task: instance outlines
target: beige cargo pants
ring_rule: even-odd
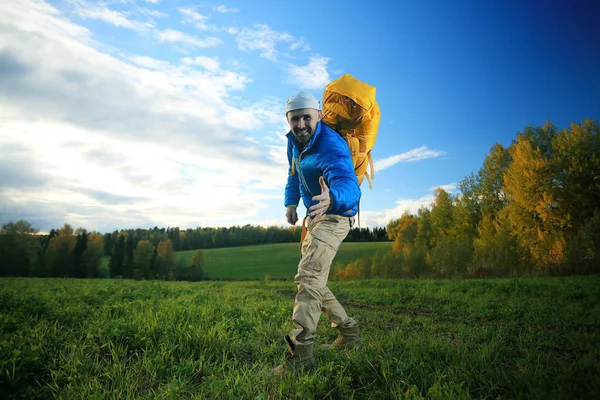
[[[331,264],[342,242],[348,234],[350,229],[354,222],[354,218],[335,215],[324,215],[314,221],[307,217],[307,233],[301,245],[301,259],[295,279],[298,290],[296,294],[292,320],[296,328],[288,334],[296,345],[314,345],[317,327],[321,312],[326,316],[334,328],[351,328],[357,326],[357,322],[348,316],[342,306],[327,286],[328,277]]]

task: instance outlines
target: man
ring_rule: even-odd
[[[301,245],[301,259],[295,279],[297,290],[292,318],[295,328],[285,338],[290,350],[285,363],[276,368],[275,372],[283,372],[286,368],[311,367],[315,362],[313,352],[317,326],[322,311],[340,335],[330,347],[338,349],[360,346],[358,323],[348,316],[327,285],[331,263],[341,243],[347,235],[353,223],[361,193],[346,141],[334,130],[321,121],[322,116],[319,101],[309,93],[299,92],[288,99],[285,107],[286,117],[291,129],[287,136],[288,140],[287,155],[290,167],[285,193],[286,219],[293,226],[299,220],[296,209],[301,197],[308,212],[305,236]]]

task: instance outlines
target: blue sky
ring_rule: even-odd
[[[461,179],[480,168],[487,153],[496,142],[506,146],[529,124],[541,125],[549,119],[562,128],[586,118],[597,118],[600,107],[600,4],[592,1],[568,2],[464,1],[455,2],[353,1],[234,1],[124,0],[97,2],[78,0],[20,0],[0,5],[0,179],[0,224],[24,218],[43,231],[66,224],[102,232],[128,228],[162,226],[284,225],[283,191],[286,177],[284,100],[295,92],[306,89],[320,98],[325,84],[346,72],[376,87],[382,118],[373,156],[377,166],[373,191],[362,185],[361,226],[381,226],[406,211],[431,203],[434,188],[441,186],[453,192]]]

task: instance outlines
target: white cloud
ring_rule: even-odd
[[[196,47],[204,48],[215,47],[222,43],[220,39],[212,37],[200,38],[188,35],[180,31],[172,29],[166,29],[161,31],[157,32],[157,39],[162,42],[173,43],[181,43],[189,45]]]
[[[319,57],[311,57],[309,64],[305,66],[290,65],[288,69],[289,76],[287,80],[302,89],[311,89],[318,90],[324,88],[330,81],[330,77],[327,68],[329,58],[317,56]]]
[[[301,39],[294,42],[290,45],[289,49],[293,51],[294,50],[310,51],[311,49],[310,45],[302,38]]]
[[[102,227],[106,218],[124,227],[136,227],[146,221],[152,221],[151,226],[192,226],[196,224],[209,225],[214,221],[231,219],[244,221],[265,206],[268,196],[245,189],[246,184],[251,175],[243,172],[238,174],[224,173],[222,162],[217,158],[187,150],[183,147],[160,142],[122,140],[104,132],[91,132],[66,124],[44,121],[43,125],[32,126],[26,123],[0,123],[0,139],[4,142],[7,138],[5,134],[10,131],[18,134],[18,138],[13,142],[22,146],[32,160],[34,170],[42,171],[50,169],[52,173],[44,185],[14,190],[8,193],[12,200],[24,205],[39,208],[45,203],[65,206],[59,211],[64,222],[78,220],[77,225],[92,228]],[[213,195],[208,195],[207,187]]]
[[[192,65],[199,66],[207,70],[211,71],[215,71],[219,69],[219,63],[217,59],[204,56],[196,56],[198,57],[191,58],[187,57],[182,59],[182,62],[187,65]]]
[[[140,226],[199,226],[242,224],[257,217],[282,192],[287,169],[276,145],[247,141],[246,129],[276,130],[275,98],[268,104],[234,107],[231,93],[244,90],[250,79],[242,73],[225,70],[213,59],[192,57],[189,62],[174,63],[141,55],[123,55],[118,59],[97,49],[88,30],[66,19],[57,9],[39,1],[13,3],[0,14],[0,151],[0,202],[3,206],[2,218],[27,219],[43,231],[67,223],[101,231]],[[162,38],[186,43],[185,36],[175,33]]]
[[[137,21],[127,18],[126,14],[122,12],[110,9],[104,5],[98,4],[94,5],[85,3],[80,1],[76,3],[76,7],[74,11],[75,14],[85,19],[91,19],[100,20],[115,26],[117,27],[121,27],[137,31],[141,31],[148,30],[154,26],[150,23]]]
[[[5,8],[0,15],[0,22],[4,19],[15,18],[19,18],[20,25],[22,30],[29,30],[33,32],[40,30],[44,30],[45,34],[52,39],[60,39],[64,40],[75,39],[82,42],[89,43],[91,35],[90,31],[85,27],[71,23],[68,19],[63,16],[53,7],[44,2],[30,2],[25,4],[21,3],[11,4],[12,8]],[[35,18],[21,19],[16,11],[26,12],[30,11]],[[8,24],[4,27],[0,25],[0,29],[6,29],[11,30]]]
[[[296,48],[303,49],[311,48],[302,40],[296,40],[293,36],[286,32],[279,32],[272,29],[267,25],[263,24],[258,24],[251,28],[243,28],[239,30],[234,28],[230,33],[237,35],[235,39],[241,51],[258,51],[262,57],[274,62],[277,62],[277,45],[281,43],[290,43],[290,47],[296,44]]]
[[[188,17],[193,20],[198,21],[205,21],[208,17],[200,14],[196,12],[191,9],[188,9],[180,7],[176,9],[183,15]]]
[[[261,138],[263,142],[268,149],[272,159],[277,160],[280,165],[287,165],[287,155],[286,157],[287,141],[286,134],[290,129],[289,125],[285,117],[283,103],[279,98],[273,97],[269,97],[260,102],[254,104],[247,109],[258,119],[263,122],[263,125],[270,128],[262,132],[266,135]]]
[[[215,7],[211,10],[216,11],[222,13],[228,13],[239,12],[239,9],[233,8],[229,8],[224,5],[219,5],[221,6]]]
[[[155,70],[167,70],[172,68],[171,64],[165,61],[154,59],[150,57],[144,56],[132,56],[128,58],[137,65],[148,69]]]
[[[169,16],[166,13],[156,10],[145,8],[141,7],[143,8],[139,8],[140,12],[141,13],[145,15],[150,17],[161,18],[166,18]]]
[[[414,214],[422,207],[429,207],[434,199],[433,194],[427,195],[417,199],[401,199],[396,201],[395,207],[379,211],[373,211],[361,210],[361,226],[369,228],[386,226],[391,220],[400,218],[405,211]]]
[[[411,214],[416,214],[421,207],[430,208],[435,199],[434,190],[440,187],[450,193],[455,192],[457,185],[456,183],[450,183],[432,187],[428,190],[428,194],[416,199],[400,199],[396,201],[395,207],[379,211],[361,211],[361,225],[372,228],[385,226],[392,220],[400,218],[405,211]]]
[[[425,146],[423,146],[403,153],[380,160],[374,161],[374,167],[376,171],[380,171],[387,168],[392,166],[400,162],[411,162],[418,161],[429,158],[434,158],[446,154],[444,151],[436,150],[432,150]]]
[[[144,0],[148,3],[154,4],[158,4],[160,0]]]
[[[191,21],[195,22],[195,26],[199,29],[205,31],[211,30],[214,31],[220,30],[214,25],[210,25],[206,24],[208,17],[201,14],[191,9],[185,8],[176,8],[183,16],[187,18],[186,21]]]
[[[431,187],[429,191],[433,191],[439,188],[439,189],[443,189],[445,191],[449,193],[452,193],[456,191],[457,185],[456,183],[452,183],[448,184]]]

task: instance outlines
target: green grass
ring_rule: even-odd
[[[140,398],[151,399],[192,398],[292,399],[409,398],[487,399],[508,398],[547,399],[600,398],[600,276],[579,277],[482,280],[370,280],[329,283],[349,314],[359,320],[364,349],[356,351],[340,352],[316,351],[318,366],[308,373],[293,373],[278,379],[266,373],[283,359],[285,348],[282,337],[292,326],[290,319],[295,289],[293,282],[274,281],[234,282],[164,282],[160,281],[0,278],[0,398]],[[330,342],[336,334],[322,319],[318,333],[318,343]]]
[[[210,279],[263,279],[267,272],[271,278],[290,278],[295,275],[300,259],[299,243],[287,243],[283,244],[275,244],[226,248],[203,250],[205,254],[205,266],[204,270],[208,275]],[[365,255],[374,255],[378,249],[391,249],[392,242],[346,242],[341,245],[332,265],[337,263],[346,264]],[[178,258],[183,261],[185,265],[189,265],[194,251],[177,252]]]
[[[300,258],[299,243],[285,243],[283,244],[275,244],[235,247],[202,250],[205,255],[205,264],[204,271],[210,279],[264,279],[267,272],[272,279],[285,278],[291,278],[296,273],[298,264]],[[332,264],[340,263],[344,265],[366,255],[373,255],[380,249],[390,250],[393,242],[343,242]],[[192,256],[195,251],[183,251],[176,253],[177,260],[181,261],[186,265],[190,265]],[[107,269],[109,257],[104,257],[103,262],[103,268]]]

